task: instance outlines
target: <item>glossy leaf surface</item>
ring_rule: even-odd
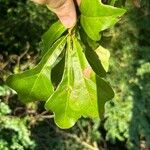
[[[109,67],[109,63],[110,53],[108,50],[101,46],[99,46],[95,51],[99,58],[99,60],[100,60],[102,65],[106,72],[108,72]]]
[[[103,3],[99,0],[82,0],[81,2],[80,9],[81,15],[81,19],[80,17],[81,24],[87,34],[92,40],[96,41],[100,40],[100,31],[102,31],[109,28],[115,24],[119,19],[119,17],[123,15],[125,12],[125,10],[123,9],[117,8],[112,6],[101,4]]]
[[[61,82],[57,89],[54,93],[49,99],[46,104],[46,108],[51,110],[54,112],[55,116],[55,121],[58,126],[62,128],[68,128],[73,126],[77,120],[78,119],[82,116],[88,117],[86,116],[94,117],[98,116],[97,100],[96,95],[96,86],[94,82],[89,79],[91,71],[91,69],[86,60],[82,51],[82,49],[77,40],[73,40],[73,48],[69,39],[68,44],[68,48],[67,48],[64,74]],[[90,73],[86,74],[86,69],[90,69]]]
[[[45,105],[46,109],[51,110],[54,112],[55,116],[55,121],[57,125],[61,128],[69,128],[73,126],[80,117],[98,117],[97,94],[97,90],[95,79],[95,75],[87,61],[83,52],[83,49],[75,37],[73,40],[73,48],[71,44],[72,43],[69,39],[68,44],[68,46],[66,54],[65,63],[65,68],[63,77],[61,82],[58,87],[54,93],[48,100]],[[98,92],[101,92],[101,97],[103,97],[103,93],[99,90]],[[104,88],[100,88],[100,90],[103,89]]]
[[[66,43],[66,37],[63,37],[57,41],[47,52],[44,56],[39,64],[34,68],[30,70],[24,72],[20,74],[11,75],[7,80],[7,84],[13,89],[17,92],[20,98],[23,102],[28,102],[40,100],[46,101],[48,98],[53,92],[53,85],[52,85],[50,76],[51,72],[51,68],[62,51],[63,50]]]
[[[44,33],[44,35],[42,37],[42,45],[43,43],[42,47],[43,45],[42,49],[43,47],[42,55],[44,55],[50,48],[54,43],[56,41],[60,38],[63,33],[67,30],[62,24],[60,21],[58,21],[52,25],[46,33]]]

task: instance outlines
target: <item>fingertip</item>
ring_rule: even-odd
[[[78,5],[79,6],[80,6],[81,0],[76,0]]]
[[[66,2],[60,7],[56,9],[58,10],[55,10],[55,12],[59,18],[60,20],[66,28],[73,28],[71,27],[75,26],[76,22],[77,19],[75,6],[73,0],[66,0]]]
[[[47,0],[30,0],[38,4],[46,4]]]
[[[59,17],[59,18],[63,25],[67,28],[71,28],[75,26],[76,22],[76,16],[72,17],[74,16],[63,16]]]

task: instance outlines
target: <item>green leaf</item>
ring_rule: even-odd
[[[101,46],[99,46],[95,51],[90,48],[91,47],[86,47],[85,54],[88,61],[95,73],[101,77],[105,77],[109,67],[109,61],[110,55],[109,51],[104,48]]]
[[[7,81],[6,81],[9,86],[17,92],[20,98],[23,102],[28,102],[40,100],[46,101],[53,92],[53,86],[51,82],[50,73],[51,75],[51,69],[56,60],[61,53],[65,46],[66,42],[66,37],[62,37],[49,49],[40,62],[36,67],[30,70],[24,72],[20,74],[12,75],[8,77]]]
[[[81,27],[79,34],[80,32],[80,37],[83,44],[84,44],[85,50],[85,54],[87,59],[93,70],[97,75],[101,77],[105,77],[106,75],[107,70],[108,72],[109,63],[109,59],[110,55],[109,51],[104,48],[101,46],[99,46],[98,42],[96,42],[92,40],[87,36],[82,28]]]
[[[101,77],[105,77],[106,76],[106,72],[99,58],[99,57],[94,50],[88,49],[86,49],[85,52],[86,57],[90,65],[96,74],[100,76]]]
[[[81,24],[83,28],[87,34],[92,40],[96,41],[100,40],[100,35],[99,33],[104,30],[109,28],[115,24],[119,19],[119,17],[123,15],[125,12],[125,10],[120,8],[118,8],[111,6],[102,4],[102,2],[98,0],[82,0],[81,2],[80,9],[81,15],[81,19],[80,17]]]
[[[103,79],[98,76],[96,76],[96,81],[97,89],[98,93],[97,91],[98,103],[98,105],[99,115],[101,119],[104,112],[104,106],[106,102],[106,101],[111,100],[114,96],[114,92],[112,88],[111,87],[108,82],[107,82]]]
[[[57,60],[60,61],[52,68],[51,73],[51,79],[55,89],[56,89],[56,88],[59,84],[61,82],[64,70],[65,57],[61,56],[61,60]]]
[[[42,55],[44,55],[50,48],[59,37],[61,37],[62,34],[67,30],[62,24],[60,21],[58,21],[52,25],[46,33],[44,33],[44,35],[42,37],[42,42],[43,46],[42,44],[43,48]]]
[[[101,46],[99,46],[95,51],[99,58],[99,60],[100,60],[102,65],[106,72],[108,72],[109,67],[109,63],[110,53],[108,50]]]
[[[54,112],[55,116],[55,121],[57,125],[61,128],[68,128],[72,127],[81,116],[88,117],[98,117],[97,99],[96,88],[96,84],[90,79],[92,71],[84,55],[83,50],[80,45],[76,38],[73,41],[73,49],[72,47],[70,39],[68,42],[68,46],[66,54],[65,63],[65,68],[63,77],[61,82],[56,90],[53,94],[48,100],[45,105],[46,109],[51,110]]]

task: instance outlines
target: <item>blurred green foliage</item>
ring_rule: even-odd
[[[107,132],[106,135],[106,139],[112,142],[122,141],[126,141],[127,147],[129,149],[134,149],[136,150],[142,148],[142,141],[146,142],[145,150],[150,148],[150,108],[150,91],[150,57],[149,53],[150,49],[150,20],[147,18],[150,18],[150,1],[146,1],[142,0],[140,8],[130,7],[128,8],[128,12],[121,22],[120,21],[121,26],[113,29],[109,32],[104,33],[104,37],[103,44],[110,49],[112,56],[111,64],[111,68],[109,78],[111,78],[111,82],[116,92],[116,96],[114,100],[106,104],[106,114],[105,112],[106,121],[104,125]],[[109,44],[106,42],[110,38]]]
[[[2,102],[0,102],[0,149],[3,150],[11,150],[9,149],[16,150],[16,149],[19,150],[29,149],[31,150],[35,148],[35,143],[30,138],[30,132],[28,128],[27,127],[27,122],[25,118],[21,119],[19,118],[11,117],[11,108],[10,110],[9,106]]]
[[[150,0],[141,0],[140,7],[135,7],[130,0],[127,1],[126,5],[128,12],[122,19],[118,25],[110,30],[103,33],[101,44],[110,50],[111,54],[111,65],[108,77],[116,93],[114,100],[107,102],[105,106],[105,113],[104,118],[101,123],[97,120],[93,121],[86,119],[80,120],[72,129],[65,131],[59,129],[54,126],[52,119],[37,119],[42,112],[44,111],[42,103],[32,104],[25,106],[19,103],[17,97],[14,92],[9,89],[4,83],[4,79],[10,74],[10,70],[16,70],[17,63],[16,59],[13,63],[10,59],[15,54],[17,58],[26,50],[28,44],[29,46],[29,53],[19,60],[20,70],[33,66],[36,61],[32,62],[31,60],[35,60],[34,54],[41,50],[40,49],[39,43],[41,36],[56,19],[56,17],[45,7],[36,5],[31,2],[24,0],[17,1],[5,0],[0,0],[0,84],[0,149],[4,150],[11,149],[39,149],[37,150],[50,149],[58,150],[83,149],[87,150],[91,148],[90,145],[96,149],[96,147],[113,150],[122,149],[136,150],[141,149],[145,150],[150,149],[150,83],[150,57],[149,53],[150,49]],[[19,107],[23,108],[24,112],[33,111],[33,113],[23,113],[22,111],[16,114],[15,112]],[[30,56],[30,52],[35,53]]]
[[[1,0],[0,3],[0,50],[2,51],[15,52],[23,51],[26,46],[27,43],[29,43],[31,47],[30,49],[36,51],[40,49],[38,47],[41,36],[46,29],[53,23],[56,18],[45,6],[41,7],[43,6],[36,5],[32,2],[24,0],[15,1],[7,0]]]

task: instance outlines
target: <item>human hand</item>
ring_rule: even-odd
[[[44,4],[48,5],[49,8],[55,13],[56,13],[56,14],[65,27],[70,28],[74,26],[76,22],[77,18],[75,6],[74,0],[31,0],[33,1],[40,4]],[[75,0],[79,6],[81,0]]]

